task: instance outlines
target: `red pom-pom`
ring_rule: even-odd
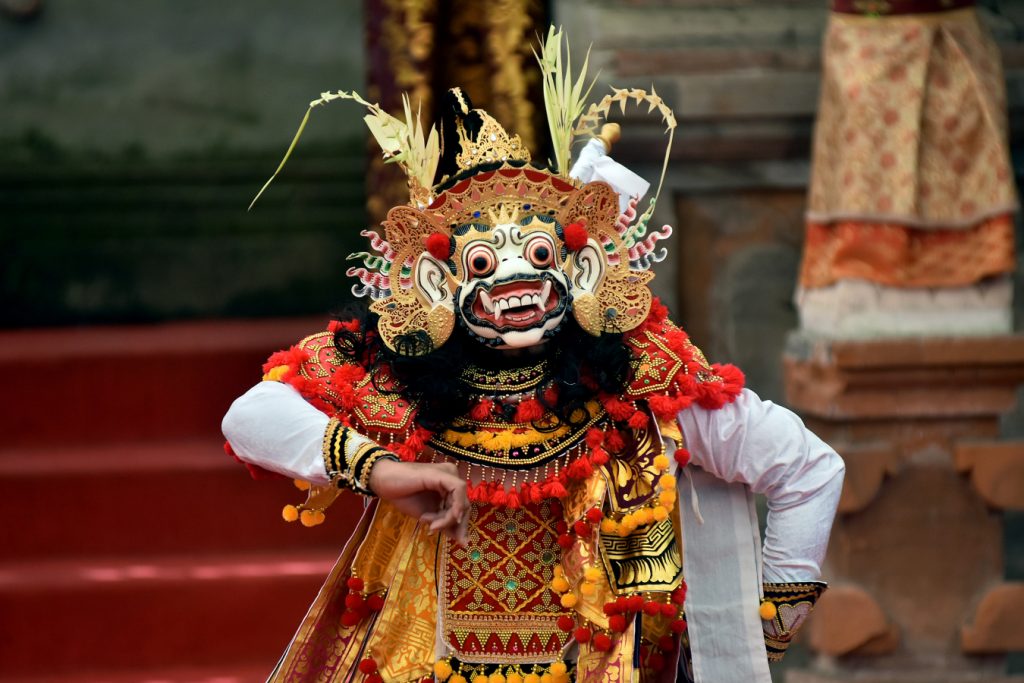
[[[689,451],[684,448],[678,448],[674,454],[674,458],[680,467],[685,467],[689,462],[691,457]]]
[[[593,650],[601,652],[606,652],[610,650],[612,645],[612,640],[607,634],[599,633],[593,637]]]
[[[621,452],[625,447],[625,441],[620,431],[616,430],[610,430],[605,439],[605,444],[610,451],[615,452]]]
[[[567,523],[563,520],[557,520],[555,527],[557,534],[564,534],[568,533],[569,528]]]
[[[586,246],[589,236],[585,228],[585,222],[576,222],[567,224],[564,228],[563,239],[566,248],[572,251],[577,251]]]
[[[654,617],[660,614],[660,604],[653,601],[649,601],[644,604],[643,609],[644,614],[648,616]]]
[[[571,616],[563,615],[558,618],[557,623],[559,629],[565,632],[572,631],[575,625],[575,620]]]
[[[615,632],[620,633],[624,632],[626,630],[628,623],[626,617],[620,614],[610,616],[608,621],[610,629]]]
[[[378,666],[374,659],[370,658],[365,658],[358,663],[358,668],[361,673],[368,674],[372,674],[378,672]]]
[[[629,418],[628,423],[629,427],[635,430],[641,430],[646,428],[649,422],[649,418],[647,414],[642,411],[638,410]]]
[[[672,604],[662,604],[660,607],[661,613],[663,616],[670,617],[674,616],[677,612],[677,608]]]
[[[675,619],[670,624],[670,628],[673,633],[679,634],[685,631],[687,627],[687,622],[683,619]]]
[[[585,439],[588,447],[593,449],[603,444],[604,440],[604,434],[600,429],[593,427],[587,430]]]
[[[573,530],[577,535],[582,537],[590,535],[592,529],[588,522],[581,520],[577,520],[573,525]]]
[[[517,491],[513,489],[508,492],[506,503],[506,507],[513,509],[517,509],[521,507],[522,503],[520,495]]]
[[[515,415],[515,421],[521,423],[531,422],[542,417],[544,413],[543,405],[537,400],[533,398],[522,401],[518,406]]]
[[[572,479],[579,480],[587,479],[593,472],[593,466],[589,458],[585,457],[580,457],[573,461],[565,470],[567,475]]]
[[[671,595],[671,601],[676,604],[679,605],[683,604],[685,601],[687,593],[687,588],[685,583],[679,587],[680,588],[675,589]]]
[[[558,392],[558,388],[555,386],[551,386],[544,390],[543,395],[544,401],[550,406],[554,406],[557,402],[559,393]]]
[[[384,596],[380,594],[374,594],[367,599],[366,603],[370,610],[377,612],[383,609],[385,602]]]
[[[574,639],[579,643],[588,643],[591,639],[593,634],[589,629],[584,627],[580,627],[575,629],[574,634]]]
[[[640,611],[643,607],[644,601],[643,597],[639,595],[632,595],[627,600],[627,609],[631,612],[636,612]]]
[[[345,603],[346,607],[352,610],[359,610],[363,606],[365,601],[362,596],[356,593],[351,593],[345,597]]]
[[[491,494],[490,499],[491,504],[495,506],[502,507],[507,506],[508,494],[504,487],[499,485],[497,489]]]
[[[652,653],[647,662],[648,666],[655,672],[659,672],[663,670],[665,665],[665,661],[663,656],[657,653]]]
[[[600,522],[603,518],[603,513],[601,509],[597,507],[593,507],[588,510],[585,514],[587,520],[590,522],[595,524]]]
[[[567,496],[567,491],[564,486],[557,480],[553,480],[543,486],[543,492],[547,497],[556,498],[563,498]]]
[[[594,466],[602,466],[608,462],[609,457],[606,451],[602,448],[599,447],[592,450],[590,458],[591,462]]]
[[[620,596],[615,599],[615,604],[619,611],[620,612],[624,612],[628,610],[628,599],[624,596]]]
[[[426,237],[426,249],[434,258],[440,261],[447,261],[450,255],[451,241],[449,237],[439,232],[435,232]]]
[[[493,407],[493,402],[488,399],[482,399],[472,407],[469,414],[472,419],[480,421],[487,419],[491,414]]]
[[[674,650],[676,643],[676,639],[672,636],[668,635],[664,635],[659,638],[658,643],[658,648],[665,652],[670,652]]]
[[[360,617],[358,613],[347,609],[342,615],[340,620],[342,624],[347,627],[352,627],[359,623]]]
[[[603,611],[606,615],[610,616],[621,613],[621,610],[618,605],[614,602],[608,602],[603,607]]]
[[[363,591],[365,586],[363,579],[356,577],[351,577],[347,580],[346,584],[349,590],[359,592]]]
[[[574,543],[573,537],[567,534],[562,534],[557,538],[557,542],[560,547],[564,549],[570,549]]]

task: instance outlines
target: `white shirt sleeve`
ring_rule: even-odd
[[[234,451],[242,460],[295,479],[301,479],[317,484],[329,484],[322,456],[322,443],[329,419],[325,414],[311,405],[292,386],[272,381],[264,381],[255,386],[233,402],[222,422],[222,431]]]
[[[741,482],[767,497],[768,513],[763,552],[765,582],[793,582],[818,580],[841,490],[845,466],[835,451],[807,429],[794,413],[769,401],[763,401],[752,391],[744,389],[736,401],[717,410],[708,410],[695,406],[680,413],[679,420],[693,464],[728,482]]]

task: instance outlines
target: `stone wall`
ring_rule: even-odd
[[[787,332],[796,326],[795,310],[789,295],[794,290],[802,240],[802,217],[814,116],[817,105],[821,42],[827,19],[825,0],[560,0],[554,3],[554,21],[564,25],[580,58],[590,44],[593,72],[600,70],[596,94],[609,86],[655,88],[675,110],[679,122],[668,179],[656,216],[677,228],[669,247],[672,257],[659,266],[655,287],[699,344],[713,356],[742,362],[752,386],[768,398],[782,398],[782,381],[778,362]],[[1024,4],[1004,1],[984,3],[981,14],[1001,45],[1007,73],[1015,151],[1024,143]],[[646,176],[656,178],[665,140],[658,120],[627,109],[617,157]]]
[[[344,254],[357,244],[363,223],[364,134],[358,110],[341,105],[317,112],[285,174],[250,214],[244,209],[279,161],[309,101],[325,89],[362,88],[364,74],[361,3],[281,3],[268,0],[222,3],[186,0],[127,3],[104,0],[44,1],[39,16],[20,23],[0,15],[0,243],[6,258],[0,281],[0,326],[159,319],[219,315],[273,315],[321,312],[346,299]]]

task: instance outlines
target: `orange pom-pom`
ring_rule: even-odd
[[[564,227],[563,236],[563,241],[567,249],[573,251],[577,251],[583,248],[587,244],[589,236],[585,228],[585,221],[576,222],[570,223]]]
[[[426,238],[426,249],[434,258],[440,261],[447,261],[451,252],[451,239],[442,233],[438,232],[434,232]]]
[[[299,512],[296,506],[292,505],[285,505],[282,511],[282,515],[283,519],[287,522],[294,522],[299,519]]]

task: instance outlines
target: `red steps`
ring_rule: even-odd
[[[280,507],[303,497],[287,480],[255,482],[222,451],[219,422],[230,401],[258,380],[265,356],[320,328],[322,321],[209,322],[155,326],[0,332],[0,372],[4,378],[4,405],[0,413],[0,513],[5,521],[4,553],[0,554],[0,680],[143,681],[243,683],[262,679],[274,665],[331,566],[360,510],[355,496],[342,498],[323,526],[309,530],[280,520]]]

